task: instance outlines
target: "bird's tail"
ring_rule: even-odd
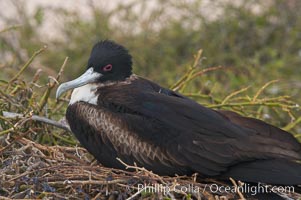
[[[271,159],[269,160],[257,160],[253,162],[249,162],[238,164],[230,168],[230,170],[226,172],[223,176],[226,178],[231,177],[237,180],[240,180],[245,182],[258,183],[258,182],[263,183],[278,185],[301,185],[301,163],[282,159]]]

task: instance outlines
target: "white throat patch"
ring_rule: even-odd
[[[96,84],[86,84],[86,85],[76,88],[73,90],[69,104],[70,105],[71,105],[77,102],[82,101],[92,104],[97,105],[98,94],[97,96],[95,93],[97,91],[98,85]]]

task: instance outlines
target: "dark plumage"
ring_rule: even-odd
[[[66,115],[72,131],[81,143],[99,162],[108,167],[123,168],[122,164],[116,160],[116,156],[130,164],[136,163],[161,175],[190,174],[197,172],[201,175],[207,177],[216,177],[220,179],[226,179],[230,177],[247,182],[258,182],[291,185],[301,184],[301,165],[297,161],[301,161],[301,146],[292,135],[278,128],[259,120],[245,117],[229,111],[217,111],[202,106],[194,101],[168,89],[163,88],[150,81],[132,74],[132,64],[131,57],[125,48],[111,41],[103,41],[94,46],[88,64],[87,72],[76,80],[62,84],[57,92],[57,96],[70,89],[75,88]]]

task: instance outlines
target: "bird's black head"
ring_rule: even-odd
[[[122,81],[129,77],[132,73],[132,59],[130,54],[129,54],[127,49],[120,45],[112,41],[108,40],[104,40],[95,44],[93,48],[89,59],[87,68],[86,72],[76,79],[62,84],[59,87],[56,94],[57,98],[63,93],[70,89],[76,88],[90,83],[97,83],[101,82],[102,83],[110,81],[110,82],[115,81]]]
[[[99,80],[102,82],[109,81],[120,81],[124,80],[132,74],[132,58],[127,49],[120,45],[112,41],[108,40],[104,40],[95,44],[93,48],[89,59],[87,68],[93,68],[95,72],[102,74]]]

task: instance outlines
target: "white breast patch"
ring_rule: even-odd
[[[97,90],[97,84],[86,84],[86,85],[76,88],[73,90],[69,104],[70,105],[76,102],[83,101],[92,104],[97,105],[98,94],[97,96],[95,93]]]

